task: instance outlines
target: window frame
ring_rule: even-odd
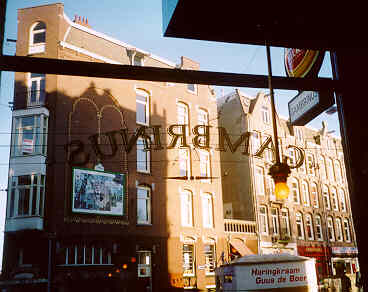
[[[340,203],[341,212],[347,212],[346,201],[345,197],[345,193],[344,189],[340,188],[338,190],[339,205]]]
[[[204,228],[213,228],[214,226],[214,216],[213,199],[213,195],[209,193],[203,193],[201,194],[202,208],[202,223]],[[208,214],[205,214],[205,210],[207,210]],[[209,219],[208,222],[206,222],[206,218]],[[209,208],[205,209],[205,207],[206,206]]]
[[[137,221],[137,225],[151,225],[152,223],[152,214],[151,216],[152,210],[151,211],[152,201],[152,190],[150,187],[143,185],[139,185],[141,186],[137,186]],[[146,214],[147,220],[140,220],[139,215],[138,208],[139,210],[139,204],[138,202],[141,200],[146,202],[145,209],[146,207]],[[143,190],[146,191],[146,192],[145,196],[141,196],[140,198],[139,191],[139,190]]]
[[[203,250],[205,261],[205,275],[207,276],[211,276],[215,274],[216,262],[216,247],[215,243],[205,243],[204,246],[204,250]],[[206,250],[206,247],[211,247],[209,251]],[[212,261],[211,259],[212,256]]]
[[[329,241],[334,242],[335,242],[336,236],[335,238],[335,233],[333,219],[331,216],[328,216],[327,219],[327,229],[328,237]]]
[[[27,99],[27,107],[31,107],[40,106],[44,105],[46,100],[46,74],[32,73],[28,73],[28,78]],[[32,101],[32,97],[35,95],[36,99],[33,103]],[[36,84],[36,90],[33,90],[33,84]],[[33,76],[32,78],[32,74],[37,75],[39,76]]]
[[[290,189],[293,197],[292,198],[294,204],[300,204],[301,198],[300,199],[299,183],[297,179],[296,178],[292,178],[291,181],[291,187]],[[296,185],[295,187],[293,184],[294,182]],[[297,200],[294,199],[298,198],[297,199]]]
[[[330,194],[331,192],[332,208],[335,211],[339,211],[339,203],[338,198],[337,191],[335,187],[331,187]]]
[[[272,235],[279,235],[280,233],[280,226],[279,222],[278,209],[276,208],[271,208],[270,213],[271,213],[272,231]]]
[[[138,137],[136,144],[136,159],[137,157],[136,166],[137,172],[141,173],[150,174],[151,172],[151,165],[150,167],[151,161],[151,151],[149,150],[145,150],[146,148],[146,143],[149,143],[147,138],[145,139],[141,137]],[[141,158],[145,158],[142,161]]]
[[[331,204],[330,200],[329,187],[328,189],[327,185],[323,185],[322,187],[322,191],[323,203],[326,210],[331,210]],[[326,193],[325,191],[326,189]]]
[[[16,218],[39,217],[43,217],[44,215],[45,190],[46,184],[46,175],[41,173],[34,173],[30,174],[9,177],[9,188],[8,195],[7,212],[6,217],[9,219]],[[28,211],[20,214],[20,199],[21,191],[19,190],[28,190],[28,205],[27,207]],[[19,179],[22,177],[28,177],[30,184],[19,184]]]
[[[306,239],[305,238],[304,225],[303,221],[303,217],[302,213],[298,212],[295,215],[296,221],[295,219],[297,231],[296,236],[297,234],[297,239],[302,240]]]
[[[183,243],[182,248],[182,256],[183,266],[182,264],[183,270],[183,277],[191,277],[195,276],[196,272],[195,267],[195,247],[194,243]],[[187,270],[190,272],[186,272],[185,266],[186,264],[186,258],[185,254],[189,254],[188,258],[189,260],[190,269]],[[188,251],[185,250],[185,246],[191,247],[191,249],[192,250]],[[191,260],[191,265],[190,262],[190,258]]]
[[[320,215],[318,213],[315,217],[316,236],[316,238],[318,241],[322,241],[324,240],[322,228],[322,220]]]
[[[46,42],[46,36],[47,27],[44,21],[37,21],[31,25],[29,33],[29,43],[28,54],[34,54],[41,53],[45,52]],[[44,35],[44,41],[42,42],[35,42],[35,36],[36,34],[40,34]],[[44,24],[44,28],[39,29],[35,30],[38,24]]]
[[[211,168],[210,153],[207,151],[203,150],[199,150],[198,153],[199,153],[200,171],[200,176],[209,177],[208,179],[201,179],[201,183],[202,182],[210,183],[211,172]],[[205,172],[202,171],[205,170]]]
[[[270,125],[270,111],[268,106],[264,105],[261,107],[261,111],[262,119],[263,123],[267,125]]]
[[[259,223],[260,233],[263,235],[269,235],[268,224],[268,219],[267,206],[263,205],[262,205],[260,206],[259,207],[259,212],[258,217],[259,215]],[[264,210],[264,213],[261,211]],[[263,218],[264,220],[260,219]]]
[[[182,101],[178,101],[176,104],[176,108],[177,120],[178,125],[185,125],[185,133],[186,137],[189,137],[190,135],[189,127],[190,127],[189,123],[190,119],[190,109],[188,104]]]
[[[145,126],[149,126],[150,124],[150,99],[151,99],[150,95],[147,91],[140,89],[136,89],[135,92],[136,94],[136,124]],[[139,120],[138,109],[139,108],[137,105],[138,104],[140,104],[144,106],[144,111],[145,121],[143,121]],[[145,101],[138,99],[138,96],[145,98]]]
[[[46,113],[42,112],[38,112],[34,114],[20,115],[13,115],[13,132],[11,136],[11,150],[10,157],[25,157],[37,155],[47,156],[48,126],[48,121],[49,117]],[[32,131],[32,139],[26,139],[28,140],[32,140],[32,152],[25,152],[22,150],[25,146],[24,141],[24,135],[29,134],[23,131]],[[24,126],[24,119],[28,118],[33,117],[33,125],[28,125]]]
[[[254,177],[255,181],[255,187],[254,189],[256,193],[256,195],[264,196],[265,195],[265,191],[264,174],[264,168],[259,166],[255,166],[255,173]]]
[[[306,214],[305,217],[307,238],[308,240],[312,240],[313,241],[315,237],[314,234],[313,222],[311,214]],[[310,232],[310,237],[308,233]]]
[[[286,235],[290,236],[290,224],[289,213],[288,209],[283,208],[282,210],[281,208],[281,222],[282,220],[281,228],[280,230],[284,227],[282,227],[284,224],[282,223],[285,223],[286,230],[284,231],[286,231]]]
[[[180,191],[180,201],[181,221],[181,226],[186,227],[193,227],[193,193],[189,190],[185,189]],[[185,215],[184,212],[186,209],[187,213]]]
[[[182,176],[186,176],[189,181],[191,174],[191,160],[190,149],[186,148],[180,148],[182,149],[178,149],[179,165],[179,175]],[[186,166],[185,167],[185,168],[182,167]]]
[[[350,226],[349,219],[345,218],[343,220],[343,224],[345,240],[347,242],[351,242],[351,230]]]
[[[317,185],[315,182],[312,182],[310,188],[311,197],[315,199],[313,200],[312,204],[313,202],[313,207],[318,209],[320,205],[319,200],[318,186]]]
[[[343,242],[344,238],[342,224],[342,222],[340,218],[336,218],[336,237],[337,241],[342,242]]]
[[[308,181],[303,180],[301,184],[302,193],[303,201],[303,205],[307,207],[310,207],[311,203],[310,205],[309,187],[309,186],[307,182]]]

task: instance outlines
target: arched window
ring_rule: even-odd
[[[178,102],[177,105],[177,121],[179,125],[185,125],[185,134],[188,135],[189,133],[189,106],[186,104],[182,102]],[[180,131],[181,130],[177,131],[180,132]]]
[[[181,197],[181,218],[182,226],[190,227],[193,226],[193,216],[192,193],[188,190],[183,190],[180,195]]]
[[[319,170],[321,177],[322,180],[325,180],[327,177],[326,173],[325,160],[323,156],[321,154],[319,157]]]
[[[306,224],[306,231],[308,240],[314,240],[314,234],[312,218],[310,214],[306,214],[305,218]]]
[[[343,241],[342,225],[341,220],[340,218],[336,218],[336,233],[337,241]]]
[[[209,124],[209,115],[207,110],[203,109],[198,109],[198,124],[196,125],[201,125],[208,126]],[[203,140],[206,138],[200,136],[198,140],[199,144],[204,145],[205,141]],[[198,131],[199,134],[203,134],[205,133],[203,128],[199,128]]]
[[[303,201],[304,206],[310,206],[310,202],[309,193],[308,183],[306,181],[302,181],[301,187],[302,191],[302,195]]]
[[[320,215],[316,215],[315,218],[316,234],[316,239],[320,241],[324,240],[323,239],[322,226],[321,216]]]
[[[260,206],[259,209],[259,226],[261,234],[268,235],[268,222],[267,207],[265,206]]]
[[[327,223],[328,237],[330,241],[335,241],[335,237],[333,221],[332,217],[329,216],[327,219]]]
[[[335,178],[333,166],[332,159],[328,158],[327,161],[327,165],[328,179],[331,181],[335,181]]]
[[[339,198],[341,210],[342,212],[346,212],[346,208],[345,193],[343,189],[339,189]]]
[[[208,193],[206,193],[202,195],[202,210],[203,222],[203,226],[206,228],[212,228],[213,226],[213,203],[212,194]]]
[[[300,204],[300,201],[299,186],[298,182],[294,177],[291,181],[291,190],[293,202],[297,204]]]
[[[343,182],[342,179],[342,173],[341,166],[339,161],[335,160],[334,162],[335,174],[336,178],[336,182],[340,184]]]
[[[336,188],[332,187],[331,190],[331,197],[332,207],[334,211],[338,211],[339,210],[338,205],[338,201]]]
[[[317,185],[316,183],[312,183],[311,186],[311,197],[312,203],[314,208],[319,208],[319,199]]]
[[[314,158],[312,154],[307,154],[306,158],[306,162],[307,172],[309,175],[315,175],[315,171]]]
[[[44,22],[37,22],[31,26],[30,33],[30,39],[29,54],[41,53],[45,51],[46,35],[46,26]]]
[[[343,222],[344,226],[345,240],[346,242],[350,242],[351,240],[351,236],[350,229],[349,220],[345,218]]]
[[[297,234],[297,238],[300,239],[304,239],[304,228],[303,223],[302,214],[298,212],[297,214],[296,212],[296,220]]]
[[[323,185],[322,189],[322,193],[324,205],[327,210],[330,210],[330,204],[329,191],[327,186],[325,185]]]

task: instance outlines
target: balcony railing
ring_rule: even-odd
[[[225,232],[235,233],[239,233],[256,234],[256,222],[252,221],[241,220],[229,219],[224,219],[224,222]]]

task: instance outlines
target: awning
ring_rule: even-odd
[[[239,252],[241,256],[250,255],[254,254],[242,241],[237,239],[232,239],[234,240],[230,240],[230,244]]]

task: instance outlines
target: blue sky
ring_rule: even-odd
[[[161,0],[147,0],[125,1],[108,0],[104,1],[90,0],[77,1],[73,0],[56,1],[36,0],[8,0],[5,34],[5,39],[17,39],[17,9],[59,2],[64,4],[64,11],[71,20],[76,15],[87,17],[89,22],[93,29],[164,58],[176,63],[180,63],[180,56],[185,56],[199,62],[202,70],[267,75],[266,48],[261,46],[256,46],[171,38],[163,37],[162,26]],[[7,189],[7,184],[11,120],[11,111],[8,106],[8,102],[13,100],[13,73],[2,72],[0,100],[0,189]],[[275,95],[278,113],[288,118],[287,102],[298,92],[292,91],[275,90]],[[336,135],[340,136],[337,114],[330,115],[322,114],[307,125],[320,129],[322,119],[327,122],[329,130],[334,130]],[[271,48],[272,68],[274,76],[285,76],[283,64],[283,48]],[[2,253],[3,228],[5,216],[6,191],[0,191],[0,257]],[[320,77],[331,77],[331,69],[328,52],[320,72]],[[15,43],[4,41],[4,53],[12,55],[15,53]],[[242,91],[254,96],[259,90],[253,89],[241,88]],[[235,89],[233,88],[223,88],[224,94]],[[213,15],[217,20],[221,22],[221,15]],[[218,94],[222,93],[222,88],[216,88]]]

